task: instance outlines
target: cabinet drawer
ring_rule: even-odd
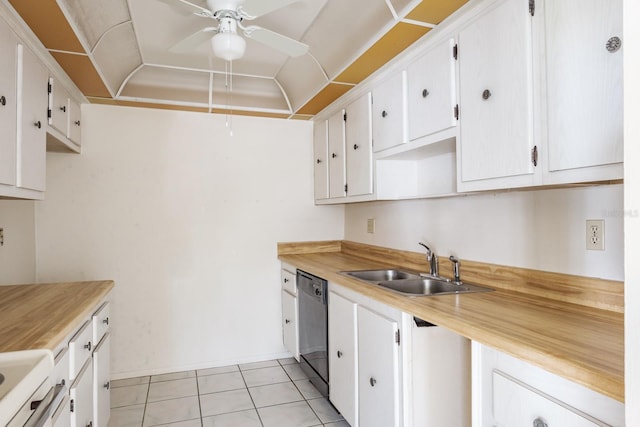
[[[27,421],[31,417],[35,410],[36,409],[31,409],[31,403],[37,401],[43,400],[51,388],[49,380],[45,380],[39,387],[31,396],[19,410],[16,414],[7,425],[7,427],[23,427]]]
[[[93,383],[92,366],[91,361],[88,361],[82,368],[70,389],[70,399],[71,427],[85,427],[93,424],[93,400],[92,387]]]
[[[70,365],[69,363],[70,371],[69,376],[70,380],[74,380],[84,365],[91,355],[93,347],[92,338],[93,332],[92,323],[87,321],[70,340],[69,345],[69,357]]]
[[[294,295],[296,295],[297,291],[296,282],[296,278],[295,273],[283,269],[281,272],[281,282],[283,290],[285,290]]]
[[[70,383],[70,373],[69,354],[68,347],[65,346],[55,357],[55,365],[50,377],[52,385],[64,384],[68,386]]]
[[[110,302],[105,302],[92,316],[93,330],[93,334],[92,341],[96,346],[108,330],[109,329],[110,315]]]
[[[493,373],[493,386],[494,420],[496,426],[521,427],[539,426],[587,427],[606,426],[607,424],[602,423],[562,402],[535,389],[495,369]]]

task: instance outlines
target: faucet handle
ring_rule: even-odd
[[[422,242],[418,242],[419,245],[423,247],[424,247],[427,252],[426,256],[429,261],[430,259],[433,254],[433,252],[430,247],[426,244]]]
[[[453,265],[454,281],[456,282],[460,282],[460,261],[455,256],[451,255],[449,258]]]

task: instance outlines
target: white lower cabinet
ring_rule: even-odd
[[[415,324],[413,316],[329,281],[328,319],[329,399],[351,427],[435,426],[468,427],[470,418],[469,381],[469,341],[445,329],[433,326],[419,327]]]
[[[106,333],[93,353],[93,401],[94,405],[93,410],[93,426],[98,427],[106,427],[110,416],[110,335]]]
[[[329,374],[329,392],[331,401],[349,424],[353,427],[358,425],[358,384],[357,380],[358,358],[357,323],[357,304],[333,292],[329,292],[328,312],[329,322],[328,332]]]
[[[474,341],[472,347],[472,390],[473,412],[472,427],[494,426],[499,427],[559,427],[624,426],[624,404],[559,376]]]
[[[399,374],[398,370],[399,344],[396,337],[399,332],[398,323],[359,305],[357,312],[358,336],[358,349],[359,357],[358,370],[359,414],[360,425],[370,427],[386,427],[399,426]]]
[[[299,361],[298,317],[297,285],[296,282],[296,269],[289,265],[283,263],[281,271],[281,290],[283,342],[286,349],[292,354],[295,359]]]
[[[77,376],[70,389],[71,422],[70,427],[93,427],[93,395],[92,390],[93,382],[93,378],[91,366],[91,361],[87,361]]]

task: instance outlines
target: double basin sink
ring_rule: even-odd
[[[457,294],[492,291],[493,289],[481,286],[458,282],[454,282],[444,278],[421,274],[398,269],[378,269],[374,270],[345,271],[340,273],[348,276],[389,289],[400,294],[408,296],[428,296],[452,294]]]

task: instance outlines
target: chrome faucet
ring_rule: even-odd
[[[437,255],[432,251],[430,247],[426,244],[422,242],[419,242],[419,245],[425,248],[427,253],[426,254],[426,258],[429,263],[430,267],[430,272],[429,274],[434,277],[436,277],[439,275],[438,262]]]
[[[461,284],[462,283],[460,279],[460,261],[455,256],[451,255],[449,258],[453,265],[454,282],[457,284]]]

